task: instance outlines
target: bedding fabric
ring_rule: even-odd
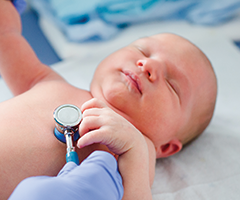
[[[211,25],[215,25],[223,23],[233,18],[240,9],[240,0],[173,0],[96,0],[86,1],[72,0],[70,4],[68,0],[31,0],[30,2],[34,9],[43,17],[48,18],[56,23],[60,30],[65,34],[69,41],[76,41],[80,42],[92,40],[106,40],[111,38],[121,31],[122,28],[132,24],[156,20],[186,20],[194,24]]]

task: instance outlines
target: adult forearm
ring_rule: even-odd
[[[17,11],[11,2],[12,1],[6,0],[0,0],[0,35],[3,34],[11,32],[18,32],[20,35],[21,31],[21,24],[20,17]]]

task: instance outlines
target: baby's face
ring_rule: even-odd
[[[176,137],[177,133],[186,129],[190,120],[191,120],[193,107],[197,104],[201,86],[209,77],[207,68],[199,55],[198,49],[192,44],[181,37],[169,34],[163,34],[140,39],[112,54],[102,61],[96,71],[91,86],[91,91],[94,96],[104,101],[109,106],[128,120],[134,125],[157,146],[163,144]]]

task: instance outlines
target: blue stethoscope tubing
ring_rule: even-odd
[[[67,152],[66,155],[66,162],[73,162],[77,164],[78,165],[80,164],[79,160],[78,155],[75,151],[69,151],[71,152]],[[66,138],[64,134],[60,133],[57,129],[56,127],[54,130],[54,134],[56,138],[60,141],[64,143],[66,143]],[[78,140],[80,137],[78,130],[74,135],[73,138],[74,141]]]

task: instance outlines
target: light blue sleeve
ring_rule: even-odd
[[[32,199],[37,200],[47,199],[66,200],[64,199],[73,200],[81,199],[88,200],[118,200],[122,199],[123,193],[122,179],[119,173],[116,160],[112,155],[106,152],[102,151],[95,151],[85,160],[78,166],[72,162],[67,163],[59,173],[57,177],[40,176],[28,178],[21,182],[14,191],[12,195],[10,196],[9,200],[18,200],[23,199],[28,200]]]

